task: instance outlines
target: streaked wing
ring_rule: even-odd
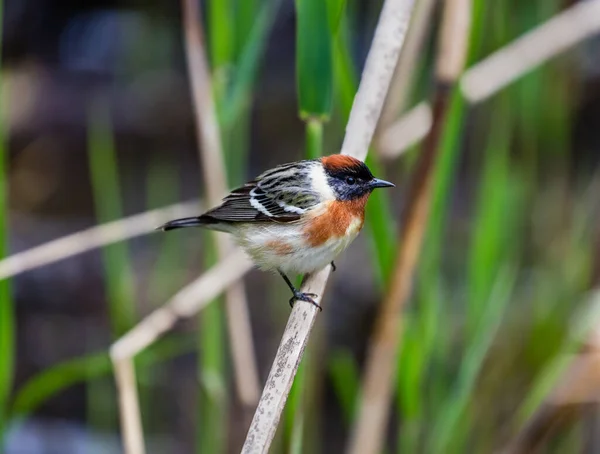
[[[204,215],[227,222],[290,222],[300,219],[301,215],[309,210],[320,202],[319,195],[312,190],[309,172],[310,166],[315,164],[310,161],[305,161],[299,163],[285,164],[265,172],[255,180],[233,191],[224,199],[222,204]]]

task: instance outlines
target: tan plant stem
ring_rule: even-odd
[[[199,278],[179,291],[165,304],[146,317],[111,346],[110,355],[114,367],[118,393],[122,434],[126,454],[144,454],[144,442],[135,375],[133,368],[133,360],[136,355],[156,341],[161,336],[173,327],[178,319],[195,315],[229,286],[252,268],[252,264],[242,251],[237,250],[207,271]]]
[[[210,72],[207,62],[198,0],[182,0],[183,15],[188,72],[192,90],[193,102],[197,123],[198,145],[207,195],[207,205],[217,206],[228,190],[223,152],[213,96]],[[244,406],[253,408],[257,404],[259,393],[259,383],[250,321],[243,280],[229,286],[226,293],[226,304],[228,331],[234,371],[234,380],[239,398]],[[229,236],[215,232],[214,237],[217,247],[218,256],[223,259],[232,249],[233,244]]]
[[[48,242],[0,260],[0,279],[5,279],[39,267],[47,265],[88,251],[100,247],[153,232],[157,227],[174,218],[189,216],[196,212],[201,208],[198,200],[180,203],[134,215],[77,232]]]

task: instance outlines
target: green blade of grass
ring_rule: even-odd
[[[160,244],[157,259],[152,269],[148,284],[147,298],[151,299],[152,303],[156,304],[164,302],[171,295],[184,285],[185,273],[176,268],[183,253],[181,241],[176,235],[158,235],[155,240]],[[147,208],[152,209],[174,203],[179,199],[180,181],[179,174],[175,165],[171,160],[166,160],[155,153],[151,158],[146,187],[147,197]]]
[[[122,201],[115,146],[111,128],[109,107],[102,98],[96,97],[89,108],[88,155],[94,205],[98,222],[103,223],[123,217]],[[116,243],[103,247],[102,252],[109,317],[112,334],[115,338],[121,336],[131,328],[135,320],[135,278],[132,268],[126,243]],[[108,430],[116,426],[118,420],[112,383],[108,380],[92,381],[87,388],[88,406],[87,421],[91,426],[104,430]],[[141,389],[140,400],[144,403],[145,393]]]
[[[256,17],[256,13],[264,3],[258,0],[234,0],[234,16],[236,32],[235,35],[235,59],[238,61],[243,52],[249,38],[252,32]]]
[[[452,396],[444,405],[437,419],[430,439],[432,447],[428,452],[437,453],[450,452],[448,447],[452,445],[452,439],[458,434],[463,437],[467,435],[456,430],[461,419],[473,394],[476,380],[481,370],[487,353],[497,333],[514,287],[516,276],[516,267],[512,266],[502,267],[497,277],[481,318],[473,341],[468,348],[462,361],[457,380]]]
[[[474,226],[468,261],[468,295],[467,332],[469,336],[474,334],[484,308],[483,303],[488,300],[492,288],[492,284],[502,258],[506,253],[509,223],[505,213],[512,211],[508,205],[507,194],[509,175],[508,155],[510,140],[510,123],[505,103],[496,103],[496,107],[489,139],[484,158],[484,164],[478,191],[477,211]]]
[[[338,398],[344,416],[347,424],[350,425],[354,418],[357,401],[357,397],[360,391],[360,376],[358,367],[351,353],[345,350],[338,350],[331,353],[328,365],[329,372],[332,382],[333,388]]]
[[[307,150],[306,155],[307,159],[316,159],[322,156],[323,142],[323,124],[321,121],[313,119],[308,119],[306,123],[306,148]]]
[[[299,112],[302,119],[314,118],[323,121],[328,119],[331,113],[333,90],[332,36],[328,19],[328,10],[327,3],[322,0],[296,0],[296,72]]]
[[[210,58],[211,66],[216,72],[228,66],[232,63],[235,50],[234,5],[234,0],[210,0],[207,2],[208,16],[208,29],[210,49]]]
[[[385,191],[375,191],[369,196],[368,209],[366,215],[366,222],[370,237],[371,248],[376,259],[378,283],[382,289],[390,278],[393,268],[397,247],[397,223],[391,213],[389,208],[391,204],[389,196]],[[372,152],[366,160],[366,162],[374,175],[384,175],[383,169]]]
[[[251,20],[252,26],[243,39],[243,47],[240,48],[229,89],[222,98],[216,99],[219,121],[222,132],[223,143],[228,157],[228,163],[227,170],[230,183],[242,184],[245,179],[245,174],[247,165],[248,141],[250,126],[249,102],[252,97],[252,87],[255,81],[260,61],[264,53],[268,35],[273,25],[281,0],[268,0],[262,4],[257,14],[244,3],[243,8],[239,5],[244,17],[235,16],[239,23],[238,27],[245,28]],[[242,31],[238,30],[237,36],[241,35]]]
[[[121,200],[121,192],[114,141],[112,136],[108,106],[100,99],[96,99],[90,110],[89,123],[89,166],[96,213],[98,222],[103,223],[124,217]],[[109,305],[109,313],[114,336],[117,337],[125,333],[133,324],[135,320],[134,291],[135,278],[130,261],[126,243],[117,243],[103,248],[102,252],[106,277],[107,297]]]
[[[11,408],[11,417],[21,419],[28,417],[50,399],[67,389],[77,384],[108,376],[112,371],[112,365],[108,353],[103,352],[88,355],[66,361],[48,368],[34,376],[22,385],[17,392]],[[191,338],[163,339],[140,353],[136,363],[142,369],[166,360],[192,351],[195,344]]]
[[[227,418],[228,410],[226,367],[226,345],[224,331],[224,308],[223,301],[219,299],[206,307],[200,317],[200,327],[199,340],[200,358],[198,374],[202,392],[200,398],[199,416],[201,429],[198,433],[197,447],[199,453],[213,453],[218,454],[226,451]],[[206,266],[209,267],[215,263],[217,256],[215,244],[211,232],[205,232],[206,246],[205,256]]]
[[[305,354],[296,374],[288,399],[284,412],[285,430],[284,438],[287,442],[285,443],[289,448],[285,451],[291,454],[301,454],[302,450],[305,421],[305,406],[303,402],[307,383],[306,370],[306,365],[310,360],[307,354]]]
[[[328,14],[329,23],[330,31],[331,36],[334,36],[338,33],[340,24],[344,13],[347,1],[345,0],[327,0]]]
[[[231,85],[226,97],[222,102],[218,102],[219,116],[219,122],[223,129],[227,130],[235,123],[246,106],[251,94],[251,89],[256,78],[260,61],[265,49],[268,35],[273,25],[275,17],[282,0],[269,0],[264,2],[256,17],[253,17],[253,26],[248,37],[244,42],[244,46],[240,53]]]

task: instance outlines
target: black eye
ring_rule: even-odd
[[[356,182],[355,178],[350,176],[348,178],[347,176],[345,180],[348,185],[354,185]]]

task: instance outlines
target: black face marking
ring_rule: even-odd
[[[334,192],[338,200],[346,201],[359,198],[372,191],[372,188],[369,184],[374,177],[368,167],[363,162],[359,165],[350,167],[337,168],[333,170],[326,169],[328,181]]]

